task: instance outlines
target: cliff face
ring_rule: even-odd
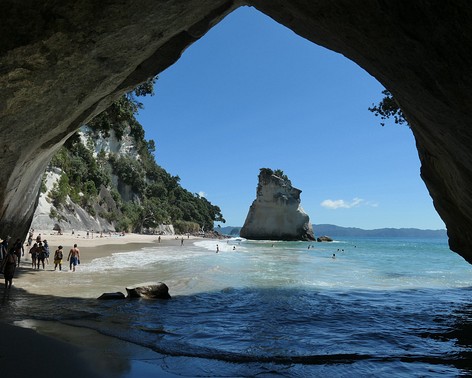
[[[154,141],[145,139],[142,127],[135,119],[111,125],[105,121],[110,119],[108,115],[101,115],[101,121],[82,127],[79,132],[71,137],[53,158],[43,179],[37,208],[33,218],[32,228],[50,230],[54,228],[66,231],[73,229],[80,230],[142,232],[174,233],[172,223],[178,232],[197,232],[201,228],[211,230],[215,221],[224,221],[220,209],[207,200],[188,191],[180,185],[178,177],[170,175],[166,170],[157,164],[152,153],[154,149]]]
[[[51,157],[78,128],[106,108],[123,93],[173,64],[185,49],[238,6],[251,5],[306,39],[342,54],[355,62],[382,83],[398,101],[412,129],[422,166],[421,175],[431,195],[435,207],[447,226],[450,247],[472,263],[472,167],[472,76],[470,68],[472,57],[472,3],[466,0],[440,1],[359,1],[254,0],[240,1],[212,0],[164,1],[144,0],[139,2],[117,1],[98,2],[94,0],[49,2],[26,0],[20,2],[6,1],[0,16],[0,134],[2,138],[0,149],[0,235],[25,238],[37,203],[42,176]]]
[[[33,228],[41,230],[59,230],[63,231],[78,230],[86,230],[86,229],[106,232],[115,230],[114,225],[98,215],[93,216],[85,209],[78,204],[74,203],[69,197],[66,200],[65,205],[58,208],[53,205],[50,198],[50,191],[54,188],[54,184],[57,183],[61,175],[61,171],[56,169],[46,171],[46,192],[40,194],[38,205],[34,214],[32,225]],[[99,195],[98,200],[94,207],[95,214],[100,214],[103,209],[108,209],[108,207],[117,207],[107,188],[102,188]]]
[[[304,212],[300,205],[300,198],[301,190],[292,186],[290,180],[276,176],[270,170],[261,170],[259,177],[259,182],[257,188],[257,194],[256,198],[250,207],[246,220],[240,232],[240,236],[248,239],[259,240],[315,240],[312,227],[309,221],[308,215]]]
[[[59,228],[63,231],[78,230],[115,231],[115,224],[99,215],[111,211],[118,211],[117,205],[108,188],[102,186],[98,194],[97,200],[94,204],[92,213],[79,204],[74,202],[68,195],[62,206],[55,206],[51,198],[51,194],[63,174],[62,170],[56,167],[50,166],[46,172],[44,179],[45,190],[40,193],[38,204],[33,217],[31,227],[42,230],[51,230]],[[119,141],[112,130],[107,138],[102,135],[91,137],[88,129],[85,125],[80,132],[80,142],[85,146],[90,147],[95,158],[102,152],[107,154],[126,155],[139,160],[134,141],[129,135],[124,135]],[[112,180],[113,187],[117,189],[123,200],[128,201],[134,198],[133,190],[127,185],[121,182],[117,176],[113,175]]]

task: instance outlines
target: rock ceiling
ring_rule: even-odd
[[[0,236],[25,237],[36,205],[42,175],[51,156],[79,126],[104,109],[122,93],[174,63],[185,49],[236,8],[245,5],[253,6],[308,40],[340,53],[357,63],[389,89],[398,101],[412,128],[422,166],[421,174],[439,214],[447,225],[450,247],[472,263],[472,169],[472,129],[471,125],[472,99],[472,3],[466,0],[435,1],[387,0],[269,0],[235,1],[216,0],[158,1],[78,0],[47,1],[27,0],[20,2],[9,0],[2,2],[0,16],[0,164],[2,175],[0,183]]]

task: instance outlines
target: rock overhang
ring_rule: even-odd
[[[233,10],[242,5],[251,5],[306,39],[342,54],[354,61],[379,80],[395,96],[411,125],[422,166],[421,175],[431,195],[435,207],[447,226],[451,249],[462,255],[467,261],[472,262],[472,195],[468,189],[472,182],[472,129],[471,125],[472,75],[470,68],[472,57],[472,4],[467,1],[434,2],[386,1],[367,0],[360,4],[349,0],[325,1],[282,0],[222,1],[201,0],[156,2],[151,0],[137,2],[112,0],[99,4],[92,0],[52,2],[38,2],[30,0],[25,2],[6,1],[0,16],[1,41],[0,46],[0,128],[3,142],[0,151],[0,165],[4,178],[0,183],[0,235],[26,236],[39,192],[41,174],[52,155],[79,126],[108,106],[119,95],[174,63],[186,48]],[[27,149],[13,149],[18,143],[32,145]]]

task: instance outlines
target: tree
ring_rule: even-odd
[[[263,176],[269,176],[274,175],[288,182],[289,182],[288,176],[280,169],[273,170],[269,168],[260,168],[260,174]]]
[[[58,208],[62,206],[64,204],[68,194],[70,190],[69,178],[68,178],[67,174],[63,174],[58,181],[54,184],[52,189],[50,193],[50,196],[55,207]]]
[[[408,122],[405,117],[398,104],[389,91],[385,89],[382,93],[385,97],[376,105],[372,104],[372,106],[367,109],[372,112],[373,112],[376,117],[380,116],[381,120],[393,118],[395,124],[404,124],[408,125]],[[381,126],[385,126],[385,122],[380,122]]]
[[[147,149],[149,153],[149,154],[153,154],[154,153],[156,149],[155,142],[154,140],[150,139],[149,141],[148,139],[147,145]]]
[[[284,171],[280,169],[276,169],[274,172],[274,176],[275,174],[276,176],[281,178],[286,181],[289,181],[288,176],[283,172]]]

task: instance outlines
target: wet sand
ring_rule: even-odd
[[[10,377],[24,377],[29,375],[39,377],[61,376],[66,377],[141,377],[149,376],[176,377],[162,369],[164,356],[140,346],[102,335],[97,332],[56,323],[36,321],[16,321],[13,325],[2,322],[0,314],[0,370],[3,375]],[[81,297],[79,275],[69,271],[67,256],[72,245],[77,242],[81,255],[81,264],[87,264],[96,258],[108,256],[116,252],[128,252],[151,246],[180,246],[180,236],[177,241],[174,236],[161,236],[161,243],[157,243],[157,236],[129,234],[122,236],[86,237],[85,233],[63,235],[41,232],[43,240],[47,238],[51,253],[46,270],[36,270],[31,268],[31,260],[28,254],[29,248],[25,247],[25,254],[13,280],[13,288],[8,292],[0,284],[0,293],[4,301],[15,301],[15,290],[24,290],[31,294],[67,297]],[[59,244],[64,246],[63,272],[54,272],[53,255]],[[96,285],[96,292],[117,291],[107,285],[102,274],[103,284]],[[55,285],[55,281],[67,276],[73,288]],[[84,297],[91,296],[90,291],[84,292]],[[121,286],[119,291],[124,291],[124,286]]]

